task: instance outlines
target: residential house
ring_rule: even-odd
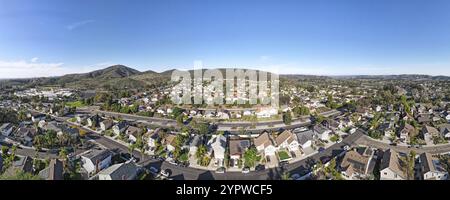
[[[306,131],[300,132],[296,134],[296,135],[298,142],[302,149],[307,149],[312,147],[314,139],[314,132],[312,130],[308,130]]]
[[[299,144],[295,134],[288,130],[285,130],[275,138],[275,141],[279,149],[287,149],[290,151],[297,151],[299,148]]]
[[[428,124],[432,122],[432,117],[428,114],[424,114],[420,115],[417,119],[418,123],[423,124]]]
[[[32,146],[32,143],[34,138],[37,134],[37,129],[31,126],[22,126],[16,131],[15,136],[19,142],[20,141],[23,145],[30,146]]]
[[[98,173],[98,180],[135,180],[137,177],[139,168],[134,162],[128,161],[124,163],[115,164],[105,169],[104,169]]]
[[[82,163],[83,163],[83,167],[88,173],[90,175],[94,174],[111,165],[112,152],[106,149],[98,150],[100,149],[94,149],[86,152],[85,154],[81,155]]]
[[[213,153],[215,161],[215,164],[219,166],[223,166],[223,162],[225,155],[226,142],[227,142],[225,137],[222,135],[215,135],[217,136],[213,136],[208,142],[207,144],[210,153]]]
[[[45,180],[62,180],[64,179],[63,174],[63,164],[60,160],[56,159],[52,159],[49,164],[49,166],[39,172],[39,177]]]
[[[430,139],[435,136],[439,136],[439,132],[436,128],[426,125],[421,129],[421,135],[422,139],[428,138]]]
[[[46,131],[53,131],[57,133],[57,135],[62,135],[63,131],[62,133],[62,124],[55,122],[57,121],[52,121],[50,122],[49,122],[42,128]]]
[[[97,127],[99,126],[100,118],[98,115],[94,115],[87,118],[87,126],[92,127]]]
[[[134,143],[136,142],[138,138],[142,136],[141,133],[142,135],[142,129],[134,126],[129,126],[126,131],[126,135],[128,136],[130,142]]]
[[[370,177],[373,173],[374,168],[376,160],[372,158],[374,153],[371,148],[356,148],[352,150],[347,152],[346,152],[344,157],[340,165],[341,172],[343,176],[349,179],[362,179]]]
[[[118,135],[121,134],[125,133],[126,129],[127,131],[128,124],[124,121],[120,122],[118,124],[114,125],[112,129],[113,129],[114,134]]]
[[[261,135],[254,139],[254,144],[258,151],[259,152],[264,152],[264,155],[267,156],[271,156],[275,155],[276,149],[275,145],[268,132],[263,132]]]
[[[425,180],[447,180],[448,178],[448,173],[441,164],[439,160],[440,159],[433,158],[431,154],[427,153],[422,153],[419,158],[419,160],[424,181]]]
[[[32,122],[35,123],[45,119],[46,117],[46,115],[44,114],[39,113],[35,112],[33,112],[27,116],[31,117]]]
[[[391,137],[395,132],[394,122],[392,121],[383,123],[379,126],[379,130],[384,133],[384,136],[387,137]]]
[[[399,136],[400,134],[400,140],[402,140],[404,142],[409,142],[410,137],[414,135],[415,135],[415,128],[411,125],[407,123],[405,123],[405,124],[400,131]]]
[[[0,128],[0,133],[4,136],[9,136],[13,131],[14,126],[10,123],[4,123]]]
[[[201,136],[197,135],[195,135],[190,142],[189,147],[189,155],[195,155],[197,151],[199,146],[202,144],[202,140]]]
[[[389,149],[383,153],[383,155],[380,166],[380,179],[383,180],[406,180],[407,178],[406,174],[401,170],[402,167],[399,155],[395,150]]]
[[[148,147],[152,149],[156,147],[156,143],[159,139],[159,134],[160,128],[158,128],[156,129],[152,131],[150,131],[149,135],[148,133],[147,141]]]
[[[313,130],[318,139],[325,140],[329,140],[330,137],[332,132],[331,130],[321,125],[315,125],[313,128]]]
[[[167,150],[170,151],[170,152],[175,150],[175,145],[176,147],[175,142],[176,136],[172,134],[167,134],[165,138],[164,139],[163,145],[165,145]]]
[[[325,127],[333,131],[336,131],[342,129],[344,127],[343,124],[337,122],[336,120],[331,119],[329,120],[324,121]]]
[[[16,174],[16,173],[20,171],[28,173],[31,173],[33,170],[33,161],[31,157],[27,156],[17,156],[17,158],[8,169],[5,170],[4,175],[8,176],[12,176]]]
[[[81,125],[81,124],[85,124],[87,120],[88,117],[85,115],[77,115],[76,118],[77,123]]]
[[[444,125],[439,125],[439,131],[441,136],[447,139],[449,139],[450,137],[450,124],[442,124]]]
[[[106,119],[100,122],[100,127],[102,131],[105,131],[109,129],[113,126],[114,122],[113,124],[113,120],[109,119]]]
[[[246,139],[238,139],[234,140],[230,140],[229,143],[229,148],[230,162],[231,162],[230,166],[237,166],[238,161],[240,160],[245,152],[250,146],[250,140]]]
[[[47,124],[46,120],[42,120],[38,122],[38,126],[39,128],[44,129]]]

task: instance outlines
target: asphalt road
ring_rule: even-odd
[[[388,149],[392,149],[398,152],[408,153],[412,150],[413,150],[417,153],[422,153],[427,152],[433,154],[437,154],[450,152],[450,144],[443,144],[432,146],[426,146],[419,148],[414,147],[402,146],[399,145],[395,146],[373,139],[366,135],[362,135],[364,136],[360,138],[356,141],[356,144],[369,146],[385,150]]]
[[[263,122],[218,122],[214,123],[218,126],[218,131],[227,131],[233,134],[235,133],[239,133],[239,127],[246,127],[246,131],[256,132],[260,132],[264,130],[277,130],[281,128],[290,129],[297,128],[303,126],[310,125],[311,123],[310,119],[302,118],[294,120],[290,125],[285,125],[282,120],[278,120]],[[108,116],[119,117],[129,121],[140,122],[149,125],[155,125],[165,127],[178,127],[176,120],[161,118],[141,116],[135,115],[104,111],[98,110],[84,109],[78,109],[77,111],[78,113],[93,114],[103,114]],[[340,111],[333,111],[335,110],[324,113],[327,115],[335,114]]]

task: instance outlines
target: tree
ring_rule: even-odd
[[[181,154],[179,158],[180,161],[183,162],[187,162],[189,160],[189,156],[187,152],[185,152]]]
[[[137,137],[136,142],[137,143],[135,143],[137,150],[138,148],[141,153],[141,158],[144,158],[145,156],[145,150],[146,146],[142,137]]]
[[[415,160],[416,152],[411,150],[409,154],[405,156],[400,158],[401,166],[401,170],[405,173],[408,180],[413,180],[414,178],[414,172]]]
[[[253,146],[251,147],[245,151],[244,156],[244,161],[245,159],[244,165],[251,168],[255,166],[256,165],[257,157],[257,151],[256,147]]]
[[[281,180],[291,180],[289,172],[285,171],[281,174]]]
[[[207,150],[206,146],[202,144],[202,145],[199,146],[196,152],[196,158],[199,159],[203,157],[207,152]]]
[[[183,115],[180,115],[176,117],[176,120],[178,125],[182,125],[184,120]]]
[[[41,178],[39,176],[28,173],[21,170],[19,170],[13,175],[9,175],[11,176],[5,175],[0,176],[0,180],[40,180]]]
[[[61,150],[59,152],[59,158],[62,160],[66,160],[67,158],[68,152],[66,148],[61,148]]]
[[[292,116],[291,111],[286,111],[288,112],[283,113],[283,121],[286,125],[290,125],[292,121]]]
[[[209,133],[209,125],[205,123],[196,123],[195,125],[195,129],[197,130],[200,135],[204,135]]]
[[[309,108],[308,108],[304,106],[298,106],[293,109],[293,113],[298,116],[310,115],[310,111]]]
[[[8,152],[9,148],[6,146],[2,146],[1,150],[2,154],[2,156],[6,156]]]
[[[128,150],[130,155],[132,156],[133,155],[133,151],[136,149],[136,145],[134,144],[132,144],[128,146]]]

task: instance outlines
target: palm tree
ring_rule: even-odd
[[[135,150],[136,146],[135,144],[132,144],[128,146],[128,149],[131,156],[133,155],[133,151]]]
[[[63,168],[66,169],[67,167],[67,159],[68,153],[66,148],[62,148],[59,153],[59,156],[60,158],[63,162]]]
[[[290,177],[290,176],[289,172],[285,171],[281,174],[281,180],[291,180]]]
[[[206,153],[207,151],[206,146],[202,144],[202,145],[199,146],[196,152],[196,158],[199,159],[203,157]]]

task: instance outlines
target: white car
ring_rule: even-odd
[[[350,146],[346,145],[342,148],[346,151],[349,151],[350,150]]]
[[[250,168],[246,167],[245,166],[242,170],[242,173],[249,173],[250,172]]]
[[[171,176],[170,175],[170,173],[166,170],[161,170],[161,172],[160,172],[162,176],[167,177]]]

